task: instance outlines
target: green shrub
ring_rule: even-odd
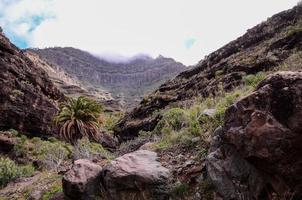
[[[163,135],[159,141],[152,146],[156,149],[162,149],[160,150],[168,149],[176,145],[182,144],[181,145],[189,146],[193,144],[192,139],[193,138],[191,134],[189,133],[187,129],[184,129],[180,131],[172,131],[171,133]]]
[[[105,149],[103,148],[101,144],[90,142],[88,138],[85,137],[80,140],[78,140],[77,144],[74,146],[73,151],[73,159],[83,159],[83,158],[87,159],[91,159],[96,156],[100,156],[108,159],[112,159],[113,158],[111,154]]]
[[[215,72],[215,76],[216,78],[222,75],[223,75],[224,71],[222,70],[218,70]]]
[[[19,166],[13,161],[11,159],[2,157],[0,159],[0,187],[6,186],[5,185],[9,182],[21,177],[28,177],[33,175],[34,169],[31,165]]]
[[[28,150],[28,155],[33,158],[33,159],[42,161],[44,167],[48,169],[57,170],[57,168],[61,165],[63,161],[68,160],[68,159],[71,155],[72,149],[71,145],[68,144],[64,142],[58,140],[54,138],[51,138],[50,141],[45,141],[35,137],[28,141],[34,146],[31,150]]]
[[[22,137],[17,137],[16,140],[16,144],[14,146],[14,152],[16,156],[20,157],[24,157],[26,155],[27,151],[27,137],[23,135],[20,136]]]
[[[174,186],[173,190],[173,194],[177,197],[181,197],[185,196],[188,192],[189,188],[189,185],[187,183],[183,183],[179,181],[177,181]]]
[[[195,120],[191,120],[189,121],[189,125],[188,129],[191,134],[195,136],[199,136],[202,132],[202,129],[199,121]]]
[[[185,112],[183,109],[179,108],[172,108],[164,113],[162,118],[155,128],[155,132],[159,135],[164,127],[169,127],[173,130],[177,131],[181,129],[184,125],[184,124],[187,120],[186,117]]]
[[[243,76],[243,80],[246,86],[250,86],[254,88],[263,80],[266,78],[266,74],[263,72],[259,72],[256,74],[251,74],[244,77]]]

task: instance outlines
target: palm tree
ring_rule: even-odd
[[[60,111],[54,119],[56,124],[60,129],[59,133],[61,137],[75,145],[77,140],[85,136],[91,139],[97,140],[98,131],[99,127],[99,117],[102,111],[102,105],[93,100],[82,96],[74,99],[70,99],[65,103],[61,104]]]

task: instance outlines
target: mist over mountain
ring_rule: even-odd
[[[143,98],[141,97],[152,91],[166,81],[185,69],[185,67],[182,63],[178,62],[171,58],[167,58],[160,56],[153,58],[144,54],[139,54],[129,58],[112,54],[110,55],[100,55],[96,56],[84,51],[70,47],[53,47],[55,48],[37,49],[31,49],[29,50],[39,55],[40,57],[57,66],[78,79],[85,84],[89,83],[95,87],[104,89],[111,93],[112,97],[120,102],[121,105],[125,108],[131,108],[139,102]]]

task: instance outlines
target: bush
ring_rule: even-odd
[[[6,186],[5,185],[9,182],[21,177],[28,177],[33,175],[34,169],[31,165],[19,166],[13,161],[11,159],[2,157],[0,159],[0,187]]]
[[[73,158],[74,160],[81,159],[92,159],[97,156],[99,156],[108,159],[112,159],[112,155],[110,155],[110,153],[102,147],[102,145],[96,143],[90,142],[88,138],[85,137],[80,140],[78,140],[77,144],[74,146],[73,151]]]
[[[256,74],[251,74],[244,77],[243,76],[243,80],[246,86],[250,86],[254,88],[263,80],[266,78],[266,74],[263,72],[259,72]]]
[[[187,120],[184,109],[179,108],[172,108],[164,113],[162,118],[155,128],[155,132],[159,135],[164,127],[169,127],[173,130],[177,131],[181,129],[184,125]]]
[[[49,141],[44,141],[39,138],[34,137],[27,142],[31,144],[32,148],[28,150],[27,154],[35,160],[39,160],[42,161],[43,167],[50,170],[57,170],[60,165],[61,165],[63,161],[67,160],[70,156],[72,151],[71,146],[63,142],[57,140],[53,138]]]
[[[189,185],[187,183],[183,183],[179,181],[177,181],[174,186],[173,190],[173,194],[177,197],[183,197],[188,193],[189,189]]]
[[[20,136],[22,137],[17,137],[16,140],[16,144],[14,146],[14,152],[16,156],[20,157],[24,157],[26,155],[27,151],[27,147],[26,147],[27,145],[26,140],[27,142],[27,137],[23,135]]]

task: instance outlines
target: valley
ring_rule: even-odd
[[[118,102],[123,109],[129,110],[137,105],[145,95],[151,92],[167,80],[185,69],[184,65],[171,59],[160,56],[154,59],[146,55],[142,55],[131,58],[127,61],[119,63],[107,61],[106,60],[81,50],[72,48],[58,48],[37,49],[27,50],[36,54],[43,59],[74,77],[75,80],[81,81],[82,85],[87,85],[90,92],[93,87],[96,90],[102,90],[101,94],[105,92]]]
[[[302,95],[302,7],[300,2],[294,7],[276,14],[259,24],[247,30],[245,34],[223,46],[202,59],[194,66],[188,67],[172,59],[160,55],[155,58],[142,54],[123,61],[114,61],[71,47],[28,48],[20,49],[11,42],[1,30],[0,33],[0,200],[99,200],[295,200],[302,199],[302,161],[301,157]]]

